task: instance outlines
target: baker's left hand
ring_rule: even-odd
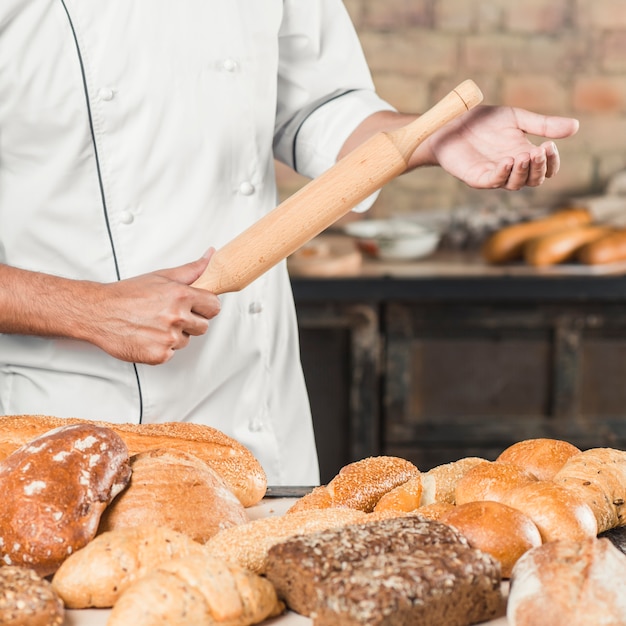
[[[577,132],[579,124],[577,120],[571,118],[542,115],[518,108],[508,107],[479,106],[446,125],[431,136],[423,147],[430,151],[432,161],[470,186],[479,189],[497,189],[518,190],[525,186],[536,187],[558,172],[560,164],[559,152],[553,140],[569,137]],[[527,138],[528,133],[548,140],[536,146]]]

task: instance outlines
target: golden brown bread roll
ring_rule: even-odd
[[[223,478],[245,507],[256,505],[265,495],[267,484],[265,473],[257,459],[245,446],[216,429],[209,426],[184,422],[168,422],[153,424],[116,424],[72,418],[62,418],[38,415],[0,416],[0,459],[31,439],[52,429],[64,425],[78,423],[89,423],[110,428],[122,438],[131,456],[146,451],[164,448],[174,449],[194,455],[204,461]]]
[[[368,514],[354,509],[344,508],[327,508],[295,512],[285,515],[258,519],[241,526],[237,526],[221,531],[204,544],[211,555],[239,565],[259,574],[264,574],[269,549],[278,542],[298,534],[304,534],[343,526],[368,520]]]
[[[597,265],[613,263],[626,260],[626,229],[618,229],[582,247],[577,253],[578,260],[582,263],[592,265]]]
[[[585,209],[572,208],[563,210],[546,217],[525,222],[506,227],[495,233],[487,239],[482,248],[482,255],[488,263],[505,263],[522,258],[524,247],[528,241],[536,237],[559,231],[571,227],[587,224],[591,222],[591,214]]]
[[[30,568],[14,566],[1,566],[0,571],[0,624],[7,626],[62,626],[64,619],[64,607],[62,601],[52,588],[49,582],[39,576]]]
[[[100,521],[99,532],[144,525],[165,527],[185,534],[197,541],[203,543],[220,530],[248,522],[246,510],[221,477],[205,463],[193,455],[176,450],[160,449],[137,454],[130,458],[132,475],[129,485],[107,508]]]
[[[354,509],[366,512],[371,512],[381,497],[386,493],[397,486],[404,483],[412,477],[419,475],[419,470],[409,461],[398,457],[386,456],[373,456],[345,465],[334,478],[325,486],[321,486],[298,500],[290,509],[290,513],[320,508],[337,507]]]
[[[435,521],[442,521],[447,514],[456,509],[455,505],[447,502],[435,502],[430,504],[421,506],[413,512],[423,518]]]
[[[501,502],[521,511],[533,520],[540,532],[543,542],[562,540],[577,541],[597,536],[597,523],[593,512],[586,502],[563,486],[551,481],[535,481],[504,493]]]
[[[610,448],[593,448],[571,457],[554,477],[554,481],[581,495],[594,511],[599,525],[598,533],[626,523],[626,452]]]
[[[128,452],[124,443],[112,430],[92,424],[72,424],[55,429],[35,438],[0,462],[0,490],[3,500],[0,510],[0,557],[5,564],[31,567],[41,576],[51,575],[71,553],[83,547],[95,536],[101,515],[108,504],[128,483],[130,476]]]
[[[570,457],[580,453],[580,449],[568,442],[561,440],[546,438],[536,438],[516,442],[501,452],[496,461],[518,465],[541,480],[551,480],[562,467]]]
[[[419,474],[384,494],[378,501],[374,508],[374,512],[392,511],[395,512],[409,512],[417,509],[420,505],[423,491],[421,475]]]
[[[487,462],[485,459],[477,457],[466,457],[453,462],[440,465],[433,468],[427,472],[422,474],[422,483],[423,489],[421,505],[423,506],[436,502],[447,502],[453,504],[455,503],[455,492],[458,481],[469,471],[476,466]]]
[[[520,511],[511,507],[495,501],[485,501],[483,502],[470,502],[456,506],[442,517],[441,521],[454,527],[466,537],[471,547],[487,552],[500,562],[503,578],[509,578],[513,567],[519,558],[531,548],[541,545],[542,541],[540,533],[535,523],[526,515]]]
[[[472,468],[457,482],[455,493],[455,499],[457,505],[475,501],[502,501],[503,495],[510,490],[519,486],[538,481],[536,477],[517,465],[499,462],[486,462]]]
[[[68,608],[81,609],[92,607],[104,608],[113,606],[123,592],[134,582],[166,561],[197,555],[203,556],[207,554],[204,546],[192,540],[186,535],[161,527],[145,526],[137,528],[124,528],[100,534],[84,547],[68,557],[55,574],[52,580],[52,586]]]
[[[510,626],[536,626],[540,625],[561,626],[621,626],[626,623],[626,594],[624,590],[624,573],[626,569],[626,557],[606,539],[592,539],[579,542],[553,542],[531,550],[520,558],[513,571],[507,607],[507,621]]]
[[[132,584],[121,596],[111,611],[107,626],[154,626],[158,624],[172,626],[207,625],[244,626],[258,623],[284,612],[284,605],[278,600],[274,587],[268,580],[235,565],[205,556],[197,556],[173,560],[161,565]]]
[[[574,258],[578,250],[585,245],[601,238],[609,233],[610,228],[586,224],[570,227],[531,239],[524,245],[524,257],[527,263],[536,267],[545,267],[557,264]]]

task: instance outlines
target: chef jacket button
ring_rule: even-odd
[[[228,72],[233,72],[237,68],[237,64],[235,60],[228,58],[223,61],[222,66],[223,69]]]
[[[108,87],[103,87],[99,89],[97,93],[98,97],[101,101],[111,101],[114,97],[115,93],[114,93],[113,89],[112,89]]]
[[[129,211],[122,211],[119,218],[121,223],[127,225],[132,224],[134,220],[134,218],[133,214]]]
[[[247,181],[243,181],[239,186],[239,192],[243,195],[247,196],[251,195],[255,192],[255,188],[253,184]]]
[[[258,302],[253,302],[249,304],[248,310],[249,314],[253,315],[255,314],[259,314],[263,309],[262,303]]]
[[[248,428],[250,432],[260,432],[263,430],[264,426],[263,422],[261,418],[257,416],[251,419],[248,424]]]

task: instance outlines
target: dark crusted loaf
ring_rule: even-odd
[[[448,626],[464,626],[493,618],[502,607],[500,565],[489,555],[470,548],[466,540],[455,530],[441,523],[411,516],[377,521],[293,538],[271,547],[266,574],[290,609],[312,617],[316,626],[366,624],[374,626],[444,624]]]

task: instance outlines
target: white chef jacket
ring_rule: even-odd
[[[0,263],[70,278],[110,282],[195,260],[211,246],[220,247],[276,206],[274,156],[312,178],[332,164],[345,138],[368,114],[391,107],[377,97],[354,31],[340,0],[1,0],[0,5]],[[221,296],[222,308],[204,337],[196,337],[167,364],[151,366],[121,362],[83,341],[0,334],[0,412],[4,414],[46,414],[123,422],[193,421],[214,426],[248,446],[264,466],[270,484],[317,484],[318,472],[311,418],[299,358],[296,317],[284,262],[240,292]]]

